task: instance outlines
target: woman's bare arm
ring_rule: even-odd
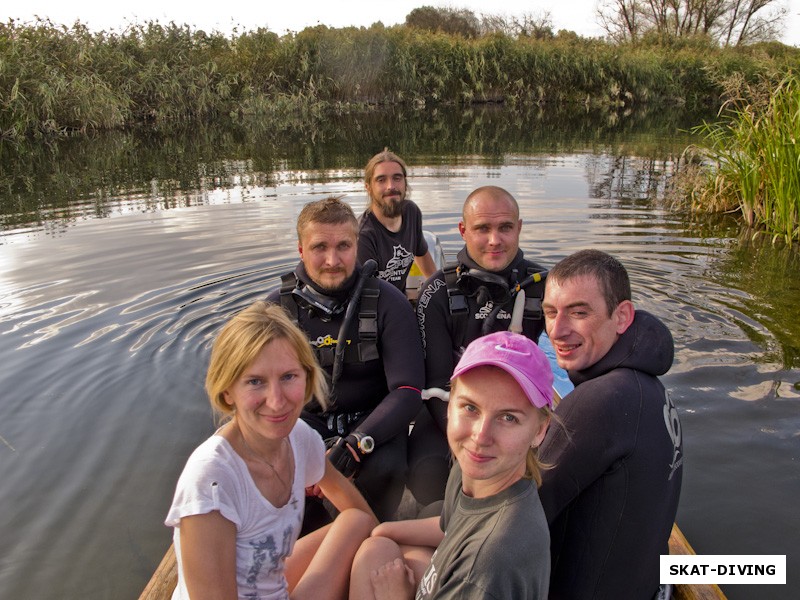
[[[236,574],[236,526],[217,511],[184,517],[180,521],[180,553],[184,578],[190,597],[194,600],[234,600],[238,598],[238,592]]]
[[[341,512],[348,508],[356,508],[374,517],[377,524],[379,522],[366,501],[349,479],[345,478],[326,458],[325,465],[325,471],[323,477],[318,484],[319,487],[324,496]]]
[[[435,548],[440,544],[444,536],[439,524],[440,519],[437,515],[429,518],[387,522],[379,524],[372,532],[373,537],[377,536],[386,537],[395,541],[398,545],[413,546],[421,546]]]

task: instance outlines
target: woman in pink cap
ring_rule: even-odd
[[[455,462],[449,477],[441,517],[384,523],[376,527],[357,553],[351,574],[350,598],[359,600],[475,598],[547,599],[550,564],[548,527],[537,490],[542,478],[537,453],[551,419],[553,374],[545,354],[528,337],[508,332],[498,332],[477,339],[468,346],[453,373],[448,412],[447,437]]]

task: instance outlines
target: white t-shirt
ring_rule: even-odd
[[[237,526],[236,555],[238,593],[240,599],[283,599],[289,597],[284,571],[284,559],[291,554],[301,528],[305,502],[305,488],[319,482],[324,474],[325,464],[325,448],[321,436],[299,419],[289,436],[295,464],[294,480],[289,501],[281,508],[274,507],[259,491],[244,461],[224,438],[218,435],[211,436],[192,453],[178,481],[174,498],[165,523],[174,528],[173,540],[178,564],[178,583],[172,600],[189,600],[181,563],[180,536],[180,521],[182,517],[218,511]]]

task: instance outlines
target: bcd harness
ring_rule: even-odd
[[[495,318],[501,307],[514,298],[521,288],[525,290],[525,301],[523,313],[523,322],[543,319],[542,301],[544,293],[544,284],[548,271],[539,271],[533,266],[527,266],[525,277],[520,281],[510,282],[498,274],[467,267],[459,263],[449,263],[443,270],[447,290],[449,311],[453,319],[453,330],[462,338],[454,342],[463,347],[467,331],[466,323],[469,309],[466,297],[477,297],[480,306],[492,299],[493,305],[492,313],[484,322],[484,334],[489,332]]]
[[[380,358],[377,343],[378,324],[377,322],[379,290],[379,280],[373,277],[365,279],[359,302],[357,340],[356,344],[351,344],[345,339],[338,339],[336,344],[343,343],[348,344],[344,354],[344,362],[349,363],[362,363]],[[312,304],[305,301],[302,294],[295,293],[298,288],[298,280],[294,271],[281,276],[280,300],[281,306],[299,323],[301,304],[308,310],[318,312],[320,307],[317,303]],[[317,347],[311,345],[322,368],[333,367],[335,354],[335,346]]]

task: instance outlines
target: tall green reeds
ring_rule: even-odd
[[[701,154],[708,161],[703,176],[692,192],[693,205],[697,209],[716,211],[723,210],[739,210],[748,226],[769,232],[774,239],[783,238],[789,245],[800,239],[800,76],[791,72],[773,89],[763,86],[737,85],[738,94],[723,106],[722,121],[700,125],[693,132],[705,135],[705,145],[699,149]]]
[[[319,26],[280,36],[263,29],[225,35],[194,30],[185,25],[150,23],[131,26],[121,32],[92,32],[79,23],[67,28],[44,20],[22,25],[12,20],[0,25],[0,139],[13,139],[30,135],[117,128],[143,122],[187,122],[229,115],[312,122],[333,109],[341,111],[381,104],[431,105],[500,102],[521,105],[589,105],[613,110],[634,105],[684,104],[693,107],[720,105],[721,80],[738,71],[750,82],[768,72],[785,72],[787,64],[797,64],[800,51],[780,45],[751,50],[723,50],[696,46],[617,45],[569,34],[546,39],[495,33],[475,38],[418,30],[401,25],[335,29]]]
[[[11,21],[8,25],[0,24],[0,137],[18,137],[35,130],[47,132],[59,132],[69,129],[110,128],[121,126],[125,123],[126,97],[110,85],[96,69],[93,60],[94,41],[92,35],[83,26],[76,26],[71,29],[57,27],[46,21],[40,21],[37,25],[30,27],[17,27]]]

